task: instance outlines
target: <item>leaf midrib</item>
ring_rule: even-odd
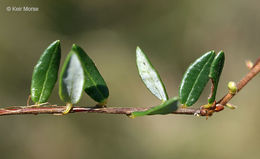
[[[189,94],[185,103],[186,105],[187,103],[187,102],[189,99],[194,89],[194,87],[198,80],[199,75],[200,76],[204,69],[206,65],[207,65],[211,58],[211,55],[205,64],[204,63],[202,70],[201,68],[200,72],[197,76],[195,82],[194,82],[191,90]]]
[[[56,50],[57,52],[58,47],[56,46],[54,51],[55,53],[53,54],[52,55],[51,59],[48,65],[48,70],[47,68],[46,75],[45,76],[43,85],[40,97],[38,102],[42,99],[43,93],[46,87],[45,88],[46,84],[47,78],[49,74],[49,70],[51,69],[51,66],[50,66],[53,61],[55,56]]]

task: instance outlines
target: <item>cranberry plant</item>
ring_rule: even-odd
[[[162,114],[163,115],[172,113],[180,108],[184,108],[189,107],[196,103],[209,80],[211,81],[211,92],[208,99],[208,102],[201,107],[204,109],[217,109],[215,97],[216,97],[218,84],[224,64],[225,59],[224,52],[220,51],[217,55],[214,51],[210,51],[204,54],[193,62],[188,68],[184,75],[179,87],[179,95],[169,98],[164,84],[158,72],[143,51],[137,46],[136,53],[136,62],[140,77],[150,92],[158,98],[161,102],[161,104],[145,110],[141,110],[134,111],[127,115],[131,117]],[[109,96],[109,90],[104,79],[103,78],[92,60],[80,46],[73,44],[73,45],[64,62],[59,77],[59,95],[61,100],[66,104],[66,109],[61,113],[66,114],[70,112],[75,104],[79,102],[83,92],[87,93],[98,104],[94,107],[107,107],[107,99]],[[48,46],[41,56],[34,69],[32,77],[31,88],[31,98],[37,107],[41,107],[41,104],[48,102],[48,100],[57,81],[61,55],[60,43],[59,39]]]

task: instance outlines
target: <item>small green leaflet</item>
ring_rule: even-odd
[[[207,83],[209,79],[208,74],[209,76],[210,68],[211,64],[215,56],[215,52],[214,51],[210,51],[199,58],[192,64],[189,67],[185,73],[180,85],[179,94],[181,103],[185,106],[190,106],[194,104],[198,99]]]
[[[147,57],[142,51],[139,47],[137,47],[136,52],[136,61],[139,73],[139,74],[147,88],[158,98],[163,101],[163,102],[168,100],[168,96],[166,90],[162,81],[159,75],[152,65],[148,58]]]
[[[133,112],[131,115],[132,119],[133,118],[137,116],[151,115],[155,115],[159,114],[164,115],[169,114],[177,110],[178,108],[179,102],[179,98],[177,97],[173,97],[175,98],[172,98],[166,101],[160,105],[153,107],[145,111]]]
[[[61,55],[60,42],[61,41],[57,40],[48,46],[48,47],[43,53],[40,58],[35,67],[34,68],[32,77],[31,88],[31,100],[37,104],[43,103],[48,101],[49,96],[50,96],[55,84],[57,80],[58,72],[60,61]]]
[[[60,74],[59,85],[59,93],[61,100],[67,103],[76,104],[80,99],[82,94],[84,83],[84,74],[83,69],[81,63],[77,54],[72,51],[67,55],[67,57],[62,68],[62,70]]]
[[[220,51],[214,59],[211,65],[209,76],[210,80],[211,78],[212,83],[212,87],[210,96],[208,100],[209,104],[212,104],[215,100],[218,84],[220,76],[221,76],[222,70],[224,66],[225,56],[223,51]]]
[[[109,91],[107,86],[106,83],[92,60],[86,53],[83,49],[75,44],[74,44],[71,51],[78,55],[79,59],[81,62],[83,69],[85,77],[85,81],[84,88],[85,92],[93,99],[98,102],[99,102],[100,105],[105,105],[107,101],[107,99],[109,95]]]

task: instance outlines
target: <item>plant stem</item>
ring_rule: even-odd
[[[0,115],[12,115],[31,114],[36,114],[34,115],[41,114],[47,114],[62,115],[64,110],[66,109],[66,106],[62,106],[50,105],[49,106],[37,107],[27,107],[21,106],[9,107],[1,109],[0,110]],[[137,111],[144,111],[150,108],[151,107],[113,107],[105,108],[107,107],[102,108],[94,107],[84,107],[74,106],[70,112],[71,113],[85,112],[88,113],[95,113],[114,114],[121,114],[130,115],[132,112]],[[182,108],[174,112],[172,113],[174,114],[188,114],[193,115],[196,111],[196,109],[188,108]]]
[[[241,81],[237,83],[237,93],[252,79],[260,72],[260,57],[259,57],[252,68],[249,70],[251,71],[247,73],[245,77],[240,80]],[[226,105],[231,99],[232,98],[234,98],[232,97],[236,95],[234,94],[229,93],[227,94],[219,101],[218,100],[217,105],[218,103],[222,105]]]
[[[47,114],[62,115],[64,110],[66,109],[66,106],[47,105],[49,106],[14,106],[3,108],[0,109],[0,116],[7,115],[13,115],[32,114]],[[137,111],[144,111],[152,107],[110,107],[106,108],[106,107],[102,108],[98,107],[84,107],[74,106],[72,110],[68,113],[76,113],[80,112],[93,113],[116,114],[120,114],[131,115],[132,112]],[[259,57],[255,64],[241,81],[237,83],[237,93],[252,79],[260,72],[260,57]],[[191,115],[198,114],[202,115],[200,112],[200,108],[194,109],[196,108],[180,108],[176,111],[171,113],[176,114],[180,114]],[[222,99],[217,102],[217,104],[226,105],[236,94],[227,93]]]

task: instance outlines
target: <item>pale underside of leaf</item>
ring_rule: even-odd
[[[84,50],[75,44],[74,44],[72,48],[72,51],[76,53],[80,59],[85,75],[85,81],[84,88],[86,93],[93,99],[101,104],[101,105],[106,103],[106,99],[107,99],[109,95],[109,91],[107,86],[103,78],[99,72],[95,64],[92,60],[87,54]]]
[[[83,91],[84,79],[84,74],[80,61],[77,56],[76,54],[72,54],[70,58],[70,60],[67,67],[66,74],[65,72],[66,76],[63,79],[63,84],[65,87],[67,94],[68,92],[67,96],[69,97],[69,102],[71,102],[73,104],[77,103],[81,97],[82,91]]]
[[[137,48],[136,53],[137,66],[139,71],[139,75],[140,75],[147,88],[158,98],[163,101],[164,101],[168,100],[168,96],[164,86],[161,80],[159,75],[156,70],[155,70],[146,56],[141,50],[138,46]]]

